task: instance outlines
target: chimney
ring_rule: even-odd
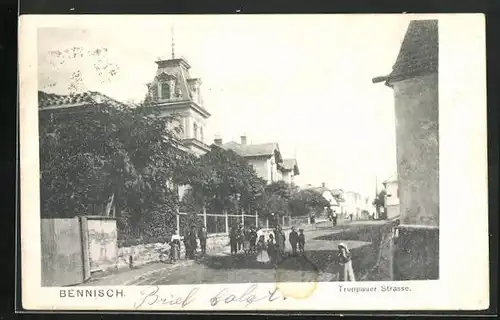
[[[214,144],[218,145],[218,146],[222,145],[222,139],[221,137],[217,135],[214,139]]]
[[[243,135],[239,138],[241,138],[241,145],[246,145],[247,143],[247,139],[246,135]]]

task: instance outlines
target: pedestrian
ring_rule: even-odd
[[[279,225],[277,225],[273,231],[274,233],[274,237],[276,249],[276,258],[279,262],[281,259],[281,257],[283,249],[283,235],[280,229]]]
[[[333,226],[336,226],[337,224],[337,214],[335,210],[333,210],[332,217]]]
[[[250,230],[249,236],[250,244],[250,252],[255,253],[257,253],[256,245],[257,241],[257,232],[255,228],[255,227],[252,226]]]
[[[303,229],[299,229],[298,240],[299,250],[301,254],[303,254],[305,250],[305,238],[304,231]]]
[[[230,235],[229,233],[230,241],[231,255],[238,253],[237,252],[237,239],[238,235],[237,234],[237,230],[235,226],[232,226],[230,230]]]
[[[190,254],[190,259],[194,259],[195,257],[196,250],[197,246],[197,242],[196,227],[194,226],[192,226],[189,238],[190,246],[191,247]]]
[[[344,243],[340,243],[338,246],[337,264],[339,265],[338,281],[348,281],[355,282],[355,277],[352,265],[352,255],[347,247]]]
[[[181,245],[180,238],[180,237],[175,231],[171,238],[170,243],[170,262],[173,263],[180,259],[180,243]]]
[[[259,238],[258,242],[256,244],[257,256],[256,260],[261,263],[266,263],[270,262],[270,258],[268,253],[264,235],[261,235]]]
[[[292,255],[295,256],[297,255],[297,246],[299,238],[299,236],[297,232],[296,231],[295,227],[292,227],[291,231],[289,235],[289,240],[292,250]]]
[[[183,236],[183,241],[185,249],[185,258],[186,260],[190,259],[191,253],[190,236],[190,232],[188,228],[187,227],[184,229]]]
[[[267,251],[271,261],[275,267],[277,266],[278,262],[277,249],[273,234],[269,234],[269,238],[267,242]]]
[[[238,242],[237,240],[238,245],[237,250],[239,251],[243,249],[243,244],[245,236],[244,231],[245,231],[242,225],[243,224],[239,224],[238,231]]]
[[[250,230],[247,228],[245,228],[243,234],[243,250],[245,254],[249,254],[250,252]]]
[[[199,240],[200,244],[200,246],[202,254],[206,254],[206,250],[207,232],[205,226],[202,226],[200,231],[198,235]]]

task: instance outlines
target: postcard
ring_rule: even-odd
[[[28,310],[218,311],[389,310],[479,310],[489,308],[485,18],[482,14],[264,15],[23,15],[19,27],[21,211],[21,268],[22,306]]]

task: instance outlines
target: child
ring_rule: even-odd
[[[258,252],[257,259],[258,262],[263,263],[268,263],[270,260],[269,256],[266,250],[266,245],[264,235],[261,235],[259,238],[258,242],[256,244],[256,248]]]
[[[175,233],[174,233],[171,238],[170,245],[170,262],[173,263],[177,260],[180,259],[180,247],[181,243],[180,240],[180,236]]]
[[[251,227],[250,234],[249,233],[250,247],[250,251],[253,253],[258,253],[258,252],[256,248],[257,236],[257,232],[255,229],[255,227]]]
[[[337,256],[337,263],[339,264],[340,268],[338,277],[338,281],[355,281],[355,277],[352,265],[352,256],[349,250],[345,244],[342,243],[338,245],[339,252]]]
[[[299,229],[298,241],[299,249],[300,253],[304,253],[305,242],[305,238],[304,231],[303,229]]]

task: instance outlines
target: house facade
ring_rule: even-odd
[[[258,176],[265,180],[269,184],[274,182],[283,181],[290,183],[294,181],[294,177],[300,173],[296,159],[283,159],[282,155],[279,149],[278,143],[274,142],[258,144],[247,144],[247,136],[241,136],[241,139],[239,143],[234,141],[223,143],[221,138],[217,138],[214,140],[214,144],[227,150],[231,150],[243,157],[253,166]]]
[[[383,182],[384,187],[386,192],[384,200],[385,200],[385,208],[386,218],[390,220],[398,218],[400,215],[399,191],[398,185],[398,181],[394,179],[389,179]]]

